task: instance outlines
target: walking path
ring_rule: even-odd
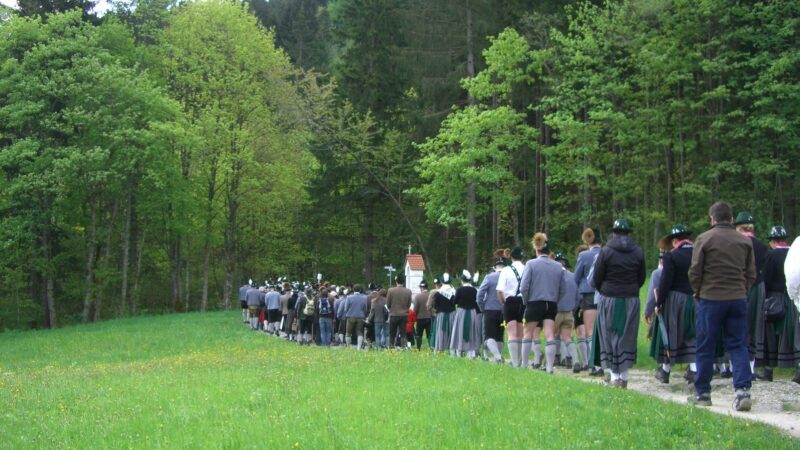
[[[754,381],[751,391],[753,402],[751,412],[738,412],[731,408],[735,397],[731,379],[721,379],[715,377],[712,381],[712,406],[705,408],[716,413],[765,423],[781,429],[796,438],[800,438],[800,386],[790,380],[777,380],[773,382],[764,382]],[[675,372],[669,384],[663,384],[654,379],[653,370],[631,369],[628,389],[678,403],[686,404],[687,398],[693,394],[693,388],[682,378],[683,372]],[[584,376],[575,377],[582,381],[600,383],[601,379]],[[570,370],[556,367],[555,371],[574,378]]]

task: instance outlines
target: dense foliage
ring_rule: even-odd
[[[492,248],[526,244],[533,231],[547,230],[556,249],[571,252],[584,225],[605,229],[620,214],[632,219],[636,237],[650,253],[666,226],[682,221],[698,232],[707,227],[706,207],[718,198],[755,213],[759,234],[780,223],[796,234],[799,225],[800,113],[800,4],[791,1],[739,2],[730,0],[496,1],[392,0],[252,0],[248,2],[148,0],[121,2],[101,18],[90,13],[93,2],[26,0],[18,13],[0,12],[0,328],[48,326],[153,311],[199,310],[230,307],[235,288],[244,278],[310,278],[319,271],[334,282],[383,281],[385,265],[401,266],[408,244],[426,256],[430,273],[484,267]]]

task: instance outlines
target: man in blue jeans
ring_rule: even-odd
[[[725,348],[730,355],[733,368],[733,380],[736,396],[733,406],[736,411],[749,411],[751,407],[750,391],[752,375],[749,363],[749,354],[746,342],[747,332],[747,312],[746,293],[756,280],[755,257],[750,239],[737,233],[733,225],[732,208],[725,202],[716,202],[709,210],[712,228],[698,237],[695,243],[689,277],[695,297],[698,301],[696,309],[696,334],[697,338],[695,395],[689,398],[689,402],[702,406],[711,406],[710,389],[716,345],[721,333],[723,337]]]

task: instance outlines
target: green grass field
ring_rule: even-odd
[[[637,394],[590,384],[567,378],[426,353],[408,352],[360,352],[303,347],[247,330],[239,321],[239,312],[134,318],[55,330],[0,333],[0,448],[476,448],[593,447],[616,448],[796,448],[799,444],[772,428]]]

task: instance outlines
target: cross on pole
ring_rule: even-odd
[[[390,265],[386,266],[384,268],[388,273],[388,282],[387,287],[391,287],[392,283],[392,273],[396,271],[398,269],[396,269]]]

